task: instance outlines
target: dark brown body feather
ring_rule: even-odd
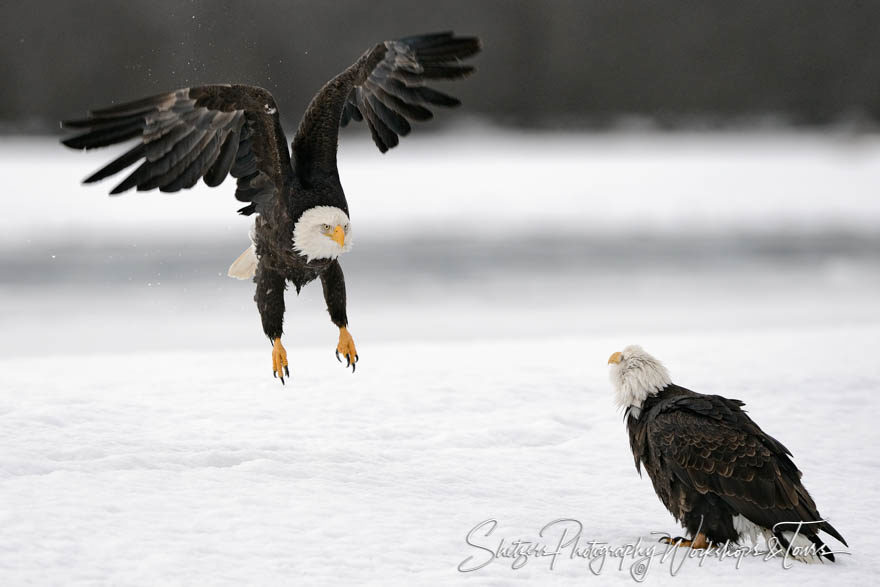
[[[713,395],[703,395],[672,384],[646,399],[637,418],[629,409],[626,418],[636,469],[644,466],[661,501],[678,521],[694,536],[699,530],[715,543],[736,542],[741,538],[733,523],[733,516],[741,515],[760,527],[772,530],[778,523],[815,522],[822,519],[811,496],[801,482],[801,474],[792,461],[788,449],[775,439],[762,431],[741,408],[742,402]],[[844,543],[842,536],[827,522],[816,525],[805,525],[801,532],[817,545],[824,546],[815,534],[822,529]],[[785,543],[781,530],[775,534]]]
[[[339,128],[352,119],[366,119],[375,143],[382,153],[398,144],[398,137],[410,132],[409,120],[431,119],[430,106],[457,106],[458,100],[424,86],[427,80],[460,78],[474,70],[460,61],[480,51],[479,39],[454,37],[452,33],[436,33],[380,43],[367,51],[351,66],[324,85],[311,102],[299,126],[290,154],[273,96],[262,88],[237,85],[212,85],[182,89],[92,112],[86,119],[63,122],[64,127],[81,131],[62,142],[71,148],[88,149],[139,139],[133,148],[85,180],[87,184],[115,174],[140,161],[141,165],[110,192],[115,195],[132,188],[172,192],[192,187],[201,177],[208,186],[218,186],[229,174],[237,179],[236,199],[248,204],[238,212],[247,215],[257,213],[255,239],[258,258],[256,299],[266,335],[271,339],[281,337],[284,308],[283,292],[288,281],[298,289],[321,276],[331,318],[338,327],[346,325],[344,280],[339,262],[320,258],[309,262],[292,248],[293,227],[303,212],[316,206],[335,206],[349,213],[335,161]]]

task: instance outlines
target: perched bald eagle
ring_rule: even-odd
[[[712,544],[737,543],[746,537],[755,542],[759,533],[800,560],[813,563],[821,555],[833,561],[835,557],[817,535],[822,530],[846,545],[839,532],[820,516],[813,500],[801,482],[801,473],[792,462],[790,451],[777,440],[763,432],[742,409],[743,402],[714,395],[700,394],[674,384],[662,363],[635,344],[612,354],[608,361],[618,404],[625,409],[625,418],[637,470],[643,465],[660,500],[689,533],[691,540],[673,539],[681,545],[704,549]]]
[[[352,232],[348,206],[338,173],[336,157],[339,127],[353,120],[366,120],[374,142],[383,154],[411,130],[410,122],[432,119],[431,106],[457,107],[459,100],[426,86],[426,80],[463,78],[474,70],[460,61],[480,52],[480,40],[445,32],[386,41],[369,49],[352,65],[323,86],[308,106],[294,139],[290,156],[274,98],[263,88],[239,85],[214,85],[186,88],[91,112],[88,118],[63,122],[64,127],[81,131],[62,143],[77,150],[101,147],[137,138],[134,147],[83,181],[89,183],[104,179],[140,161],[140,166],[109,193],[118,194],[132,188],[170,192],[193,187],[201,177],[208,186],[218,186],[229,174],[237,179],[236,199],[249,204],[239,211],[242,215],[258,214],[251,234],[252,246],[230,266],[230,276],[254,279],[257,285],[255,298],[262,320],[263,330],[272,343],[273,376],[289,376],[287,355],[281,341],[287,281],[297,289],[320,277],[331,320],[340,329],[336,357],[344,356],[354,372],[359,357],[347,326],[345,281],[338,257],[352,248]]]

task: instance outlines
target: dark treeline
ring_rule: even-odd
[[[316,90],[376,40],[447,28],[484,38],[484,52],[476,61],[479,75],[454,89],[467,104],[467,111],[505,124],[559,127],[602,124],[634,115],[667,124],[686,124],[694,120],[722,124],[769,116],[795,124],[826,124],[850,117],[866,122],[880,120],[880,2],[812,0],[557,0],[544,2],[517,0],[418,2],[414,0],[358,1],[353,0],[233,2],[154,0],[101,1],[81,0],[74,2],[4,2],[0,8],[0,97],[0,124],[4,130],[41,132],[55,128],[57,119],[81,115],[86,109],[183,86],[214,82],[250,83],[271,89],[292,126]]]

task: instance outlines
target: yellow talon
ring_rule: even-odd
[[[286,374],[289,378],[289,371],[286,351],[281,343],[281,338],[275,338],[273,342],[272,360],[273,362],[273,376],[280,377],[282,384],[284,384],[284,377]]]
[[[345,327],[340,327],[339,342],[337,346],[336,353],[337,359],[341,362],[340,354],[347,359],[346,367],[351,366],[354,373],[356,365],[359,359],[357,353],[352,337]]]

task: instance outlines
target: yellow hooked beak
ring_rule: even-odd
[[[329,238],[330,238],[339,244],[340,247],[344,247],[345,241],[345,233],[343,228],[341,225],[337,225],[333,230],[332,233],[328,234]]]
[[[615,352],[610,356],[608,360],[608,364],[618,364],[622,361],[622,356],[621,352]]]

